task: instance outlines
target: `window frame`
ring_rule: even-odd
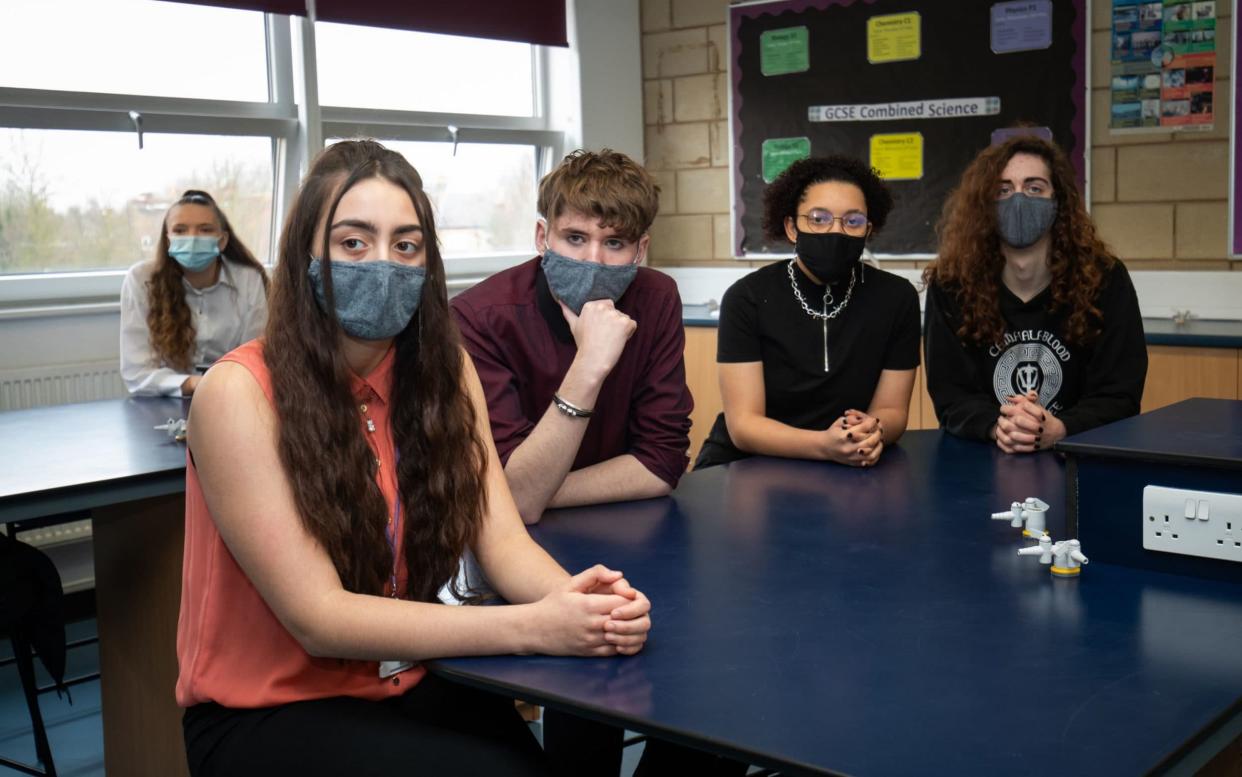
[[[550,61],[546,47],[531,45],[534,92],[533,115],[520,117],[319,106],[314,22],[304,17],[264,14],[269,102],[258,102],[0,87],[0,127],[8,129],[77,130],[136,133],[129,111],[142,114],[142,133],[244,136],[265,136],[272,139],[273,185],[271,255],[259,258],[270,267],[274,261],[284,217],[313,156],[324,147],[324,138],[363,135],[379,139],[453,142],[450,126],[456,128],[458,143],[534,146],[538,181],[564,153],[565,133],[551,126],[547,83]],[[128,268],[0,275],[0,319],[118,309],[121,283]],[[445,258],[450,289],[465,288],[490,274],[531,258],[536,250]]]

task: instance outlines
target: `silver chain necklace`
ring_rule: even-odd
[[[794,265],[796,260],[790,260],[787,269],[790,282],[795,296],[805,313],[814,318],[822,321],[823,337],[824,372],[828,373],[830,367],[828,345],[828,321],[838,316],[850,301],[855,282],[856,276],[851,269],[850,282],[844,299],[829,313],[828,308],[834,301],[829,284],[825,284],[822,313],[811,309],[796,282]]]

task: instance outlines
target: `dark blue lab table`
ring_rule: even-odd
[[[551,512],[531,534],[571,571],[599,561],[619,569],[655,603],[651,642],[637,658],[603,659],[500,657],[436,661],[432,670],[453,679],[792,772],[865,775],[949,774],[980,775],[1066,774],[1129,775],[1166,769],[1189,774],[1235,738],[1242,708],[1242,586],[1092,563],[1078,580],[1054,579],[1035,557],[1018,557],[1019,531],[989,515],[1033,495],[1053,505],[1048,527],[1056,540],[1064,535],[1065,473],[1056,453],[1006,457],[994,448],[929,431],[907,433],[873,471],[759,457],[687,475],[670,499]]]
[[[0,521],[20,530],[91,512],[106,772],[115,775],[187,775],[178,708],[172,691],[177,673],[175,641],[180,592],[184,517],[185,447],[152,427],[188,413],[188,402],[178,399],[144,398],[93,402],[0,413]]]

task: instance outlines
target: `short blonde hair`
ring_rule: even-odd
[[[540,215],[550,223],[569,209],[597,218],[605,226],[614,228],[622,237],[635,241],[648,231],[659,209],[659,188],[646,170],[627,155],[606,148],[597,152],[578,150],[570,153],[553,171],[543,178],[539,186],[538,207]]]

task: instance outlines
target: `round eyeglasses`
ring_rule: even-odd
[[[861,236],[865,234],[870,224],[867,215],[859,211],[850,211],[841,216],[834,216],[831,212],[820,209],[813,209],[805,214],[799,214],[797,218],[805,223],[808,232],[819,234],[831,232],[836,221],[840,221],[842,230],[847,234],[853,236]]]

